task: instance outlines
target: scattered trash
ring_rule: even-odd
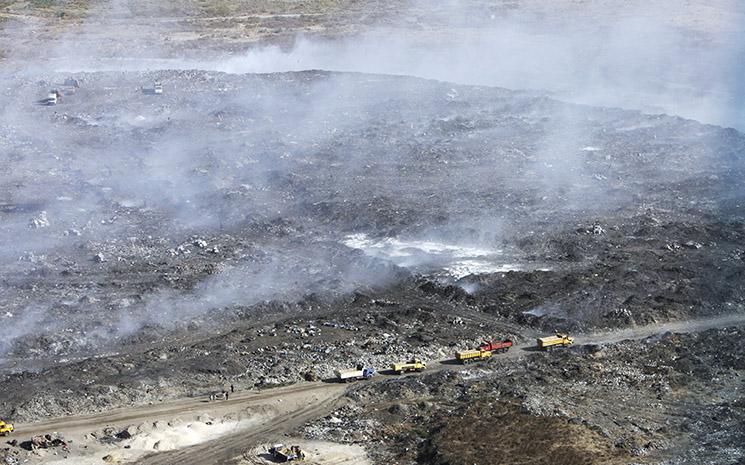
[[[282,444],[276,444],[270,448],[269,452],[276,461],[283,462],[305,460],[306,456],[299,446],[295,445],[296,446],[287,447]]]
[[[32,437],[30,440],[20,443],[20,447],[26,450],[33,451],[33,450],[55,448],[60,447],[63,451],[68,451],[69,447],[68,443],[60,433],[52,433],[50,434],[40,435]]]

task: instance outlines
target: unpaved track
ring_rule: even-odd
[[[214,411],[234,411],[260,404],[276,399],[301,393],[310,397],[314,395],[322,396],[329,392],[340,395],[343,390],[343,386],[324,383],[303,383],[285,387],[272,389],[267,391],[253,391],[236,393],[227,401],[206,402],[206,396],[199,398],[188,398],[156,405],[148,405],[132,408],[117,409],[106,413],[62,418],[37,423],[25,424],[16,424],[16,431],[24,436],[31,436],[56,431],[67,433],[88,432],[108,426],[124,426],[140,422],[150,422],[162,419],[170,419],[180,415],[192,413],[196,414],[205,413],[213,414]]]
[[[592,344],[615,343],[625,340],[643,339],[652,336],[669,332],[680,333],[688,333],[704,331],[709,329],[720,328],[731,326],[739,326],[745,323],[745,314],[730,314],[715,317],[674,322],[663,323],[638,327],[633,327],[610,332],[603,332],[585,335],[579,335],[576,339],[575,343],[580,344]]]
[[[136,464],[149,465],[197,465],[237,463],[243,451],[263,442],[269,442],[293,430],[307,422],[326,415],[338,405],[346,389],[345,385],[315,382],[300,384],[258,392],[237,393],[228,401],[206,403],[204,399],[189,398],[163,404],[116,410],[101,414],[71,417],[30,424],[18,424],[16,430],[25,437],[56,431],[68,433],[93,431],[108,426],[125,426],[141,422],[150,422],[192,413],[224,413],[261,405],[292,396],[299,396],[306,400],[302,407],[283,412],[258,424],[221,438],[174,451],[157,453],[138,460]],[[575,338],[575,344],[594,344],[615,343],[625,340],[641,339],[669,332],[688,333],[745,324],[745,314],[733,314],[709,318],[659,324],[621,330],[579,335]],[[530,340],[516,346],[506,354],[495,355],[500,359],[527,356],[534,351],[534,341]],[[437,363],[430,363],[431,370],[462,370],[468,367],[453,364],[452,360],[442,360]],[[387,376],[380,376],[380,382],[391,378]]]
[[[255,444],[269,441],[310,421],[325,415],[333,410],[339,401],[344,389],[342,385],[327,384],[327,393],[332,394],[315,402],[310,402],[303,408],[288,412],[271,419],[257,427],[219,438],[215,440],[178,450],[169,452],[154,454],[137,461],[137,465],[170,465],[177,464],[182,465],[229,464],[239,462],[243,451]],[[314,383],[315,388],[319,388],[318,383]]]
[[[690,333],[731,326],[739,326],[745,324],[745,314],[730,314],[715,317],[682,321],[661,323],[637,327],[632,327],[618,330],[572,335],[575,339],[575,345],[594,344],[607,344],[616,343],[626,340],[638,340],[670,332],[677,333]],[[497,357],[518,357],[536,351],[536,345],[534,340],[530,340],[516,346],[506,354]]]

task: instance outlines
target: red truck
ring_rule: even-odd
[[[509,348],[513,346],[513,342],[508,339],[500,342],[494,342],[490,341],[484,342],[479,346],[479,349],[484,351],[499,352],[508,352]]]

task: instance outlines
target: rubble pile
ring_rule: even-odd
[[[21,462],[21,453],[16,449],[9,447],[5,447],[0,450],[0,464],[5,465],[18,465],[23,462]]]

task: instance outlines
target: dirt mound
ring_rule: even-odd
[[[496,402],[484,400],[475,403],[462,410],[453,411],[446,416],[434,420],[431,437],[422,447],[417,458],[418,462],[436,465],[486,465],[492,463],[494,457],[509,458],[509,463],[520,465],[595,465],[621,463],[628,463],[629,455],[615,448],[610,440],[580,424],[573,424],[562,418],[536,417],[525,412],[518,402]]]

